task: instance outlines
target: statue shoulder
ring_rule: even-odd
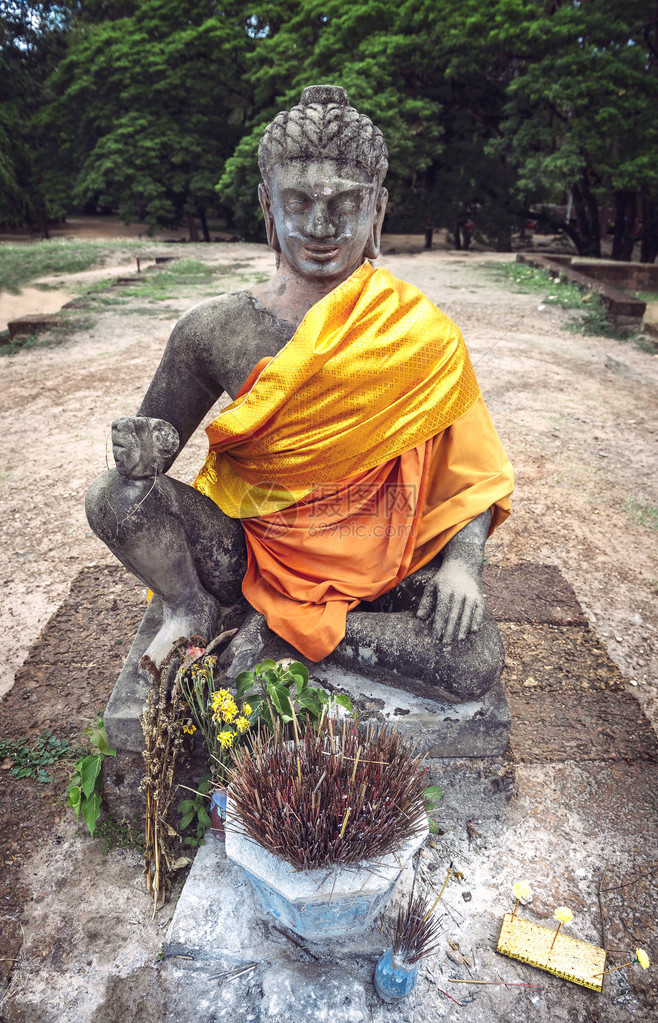
[[[239,341],[241,335],[250,336],[258,317],[251,294],[247,291],[238,291],[211,298],[191,308],[176,322],[172,336],[176,335],[187,340],[216,341],[218,337],[232,337]]]

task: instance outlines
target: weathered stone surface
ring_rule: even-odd
[[[48,331],[59,323],[59,318],[58,314],[46,313],[44,314],[29,314],[11,321],[9,321],[7,325],[10,337],[23,336]]]
[[[272,966],[263,976],[263,995],[260,1010],[261,1023],[323,1023],[365,1023],[366,1017],[365,989],[361,983],[349,975],[344,969],[330,966],[293,964],[284,966]]]
[[[357,709],[361,721],[393,724],[405,739],[421,753],[433,758],[491,756],[503,753],[508,741],[511,719],[504,690],[500,682],[481,698],[467,703],[448,703],[417,696],[392,686],[373,681],[355,673],[333,666],[322,668],[322,664],[313,667],[313,680],[327,688],[347,693]]]
[[[148,682],[139,669],[139,661],[161,624],[162,613],[160,600],[156,595],[151,601],[147,609],[106,708],[104,722],[110,743],[122,750],[140,753],[144,747],[144,737],[139,719],[145,703],[148,691]]]
[[[164,950],[165,957],[180,955],[191,956],[195,961],[206,960],[218,961],[223,969],[227,969],[276,955],[289,947],[284,938],[270,932],[263,922],[263,912],[243,869],[227,858],[223,843],[210,835],[198,850],[166,935]]]

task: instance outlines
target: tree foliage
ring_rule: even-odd
[[[614,255],[630,259],[637,214],[643,218],[642,258],[654,260],[658,246],[658,45],[656,0],[420,0],[253,0],[97,0],[31,4],[18,0],[1,5],[5,15],[0,31],[0,70],[4,91],[0,119],[0,220],[32,223],[68,208],[113,208],[127,219],[142,217],[152,226],[199,218],[207,238],[206,211],[221,202],[226,218],[247,236],[258,237],[256,148],[265,125],[280,110],[297,102],[304,86],[324,80],[345,86],[353,103],[372,117],[385,134],[390,150],[388,227],[412,231],[449,226],[458,245],[474,233],[504,249],[530,214],[565,229],[581,253],[600,253],[601,222],[610,214],[615,220]],[[571,196],[574,216],[570,224],[555,216],[555,206]]]

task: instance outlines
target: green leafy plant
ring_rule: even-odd
[[[144,819],[142,814],[136,813],[129,819],[116,820],[109,816],[105,816],[97,825],[95,835],[104,839],[103,853],[107,854],[113,848],[127,849],[132,848],[138,849],[143,852],[144,846]]]
[[[110,746],[102,719],[95,725],[86,729],[84,734],[89,736],[90,743],[98,749],[97,753],[87,755],[79,759],[75,766],[75,771],[66,790],[67,798],[67,805],[73,809],[79,820],[80,812],[91,834],[93,837],[100,812],[103,785],[101,772],[103,761],[106,756],[116,757],[116,749]]]
[[[442,797],[443,793],[440,785],[426,787],[423,793],[426,813],[428,817],[428,824],[430,833],[437,834],[440,830],[438,825],[433,819],[432,815],[438,802]]]
[[[12,758],[11,776],[15,778],[30,778],[42,783],[49,783],[52,779],[46,768],[60,759],[71,759],[79,754],[80,748],[73,745],[66,739],[57,739],[50,731],[46,731],[31,748],[26,740],[0,740],[0,759]]]
[[[259,719],[273,732],[276,719],[284,726],[296,720],[313,723],[317,728],[321,719],[336,706],[342,707],[351,717],[355,717],[354,709],[349,698],[343,694],[330,694],[320,687],[308,686],[308,669],[300,662],[265,660],[249,671],[240,672],[236,680],[236,694],[239,699],[247,699],[252,710],[253,720]]]
[[[213,823],[203,802],[211,797],[209,790],[212,779],[211,773],[207,773],[202,776],[193,798],[184,799],[179,802],[177,808],[182,817],[179,823],[179,831],[181,832],[192,825],[196,827],[196,835],[183,838],[186,846],[197,846],[203,843],[206,829]]]

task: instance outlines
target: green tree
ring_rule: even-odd
[[[47,235],[49,217],[57,217],[63,212],[61,205],[48,194],[49,141],[38,129],[35,119],[42,101],[43,83],[56,64],[63,50],[69,14],[65,5],[54,3],[27,3],[22,0],[11,0],[0,5],[0,223],[29,226]]]
[[[66,179],[73,175],[73,203],[99,205],[117,209],[124,220],[145,219],[151,228],[157,225],[177,225],[187,218],[192,239],[196,238],[195,216],[200,217],[204,239],[210,240],[205,210],[216,203],[215,181],[238,140],[250,93],[243,83],[244,61],[252,42],[248,10],[241,2],[221,6],[213,0],[144,0],[132,9],[130,4],[113,5],[116,16],[107,21],[104,3],[95,4],[93,14],[104,19],[96,22],[82,4],[70,34],[67,53],[48,83],[53,98],[41,111],[42,122],[56,125],[61,155],[58,172]]]

